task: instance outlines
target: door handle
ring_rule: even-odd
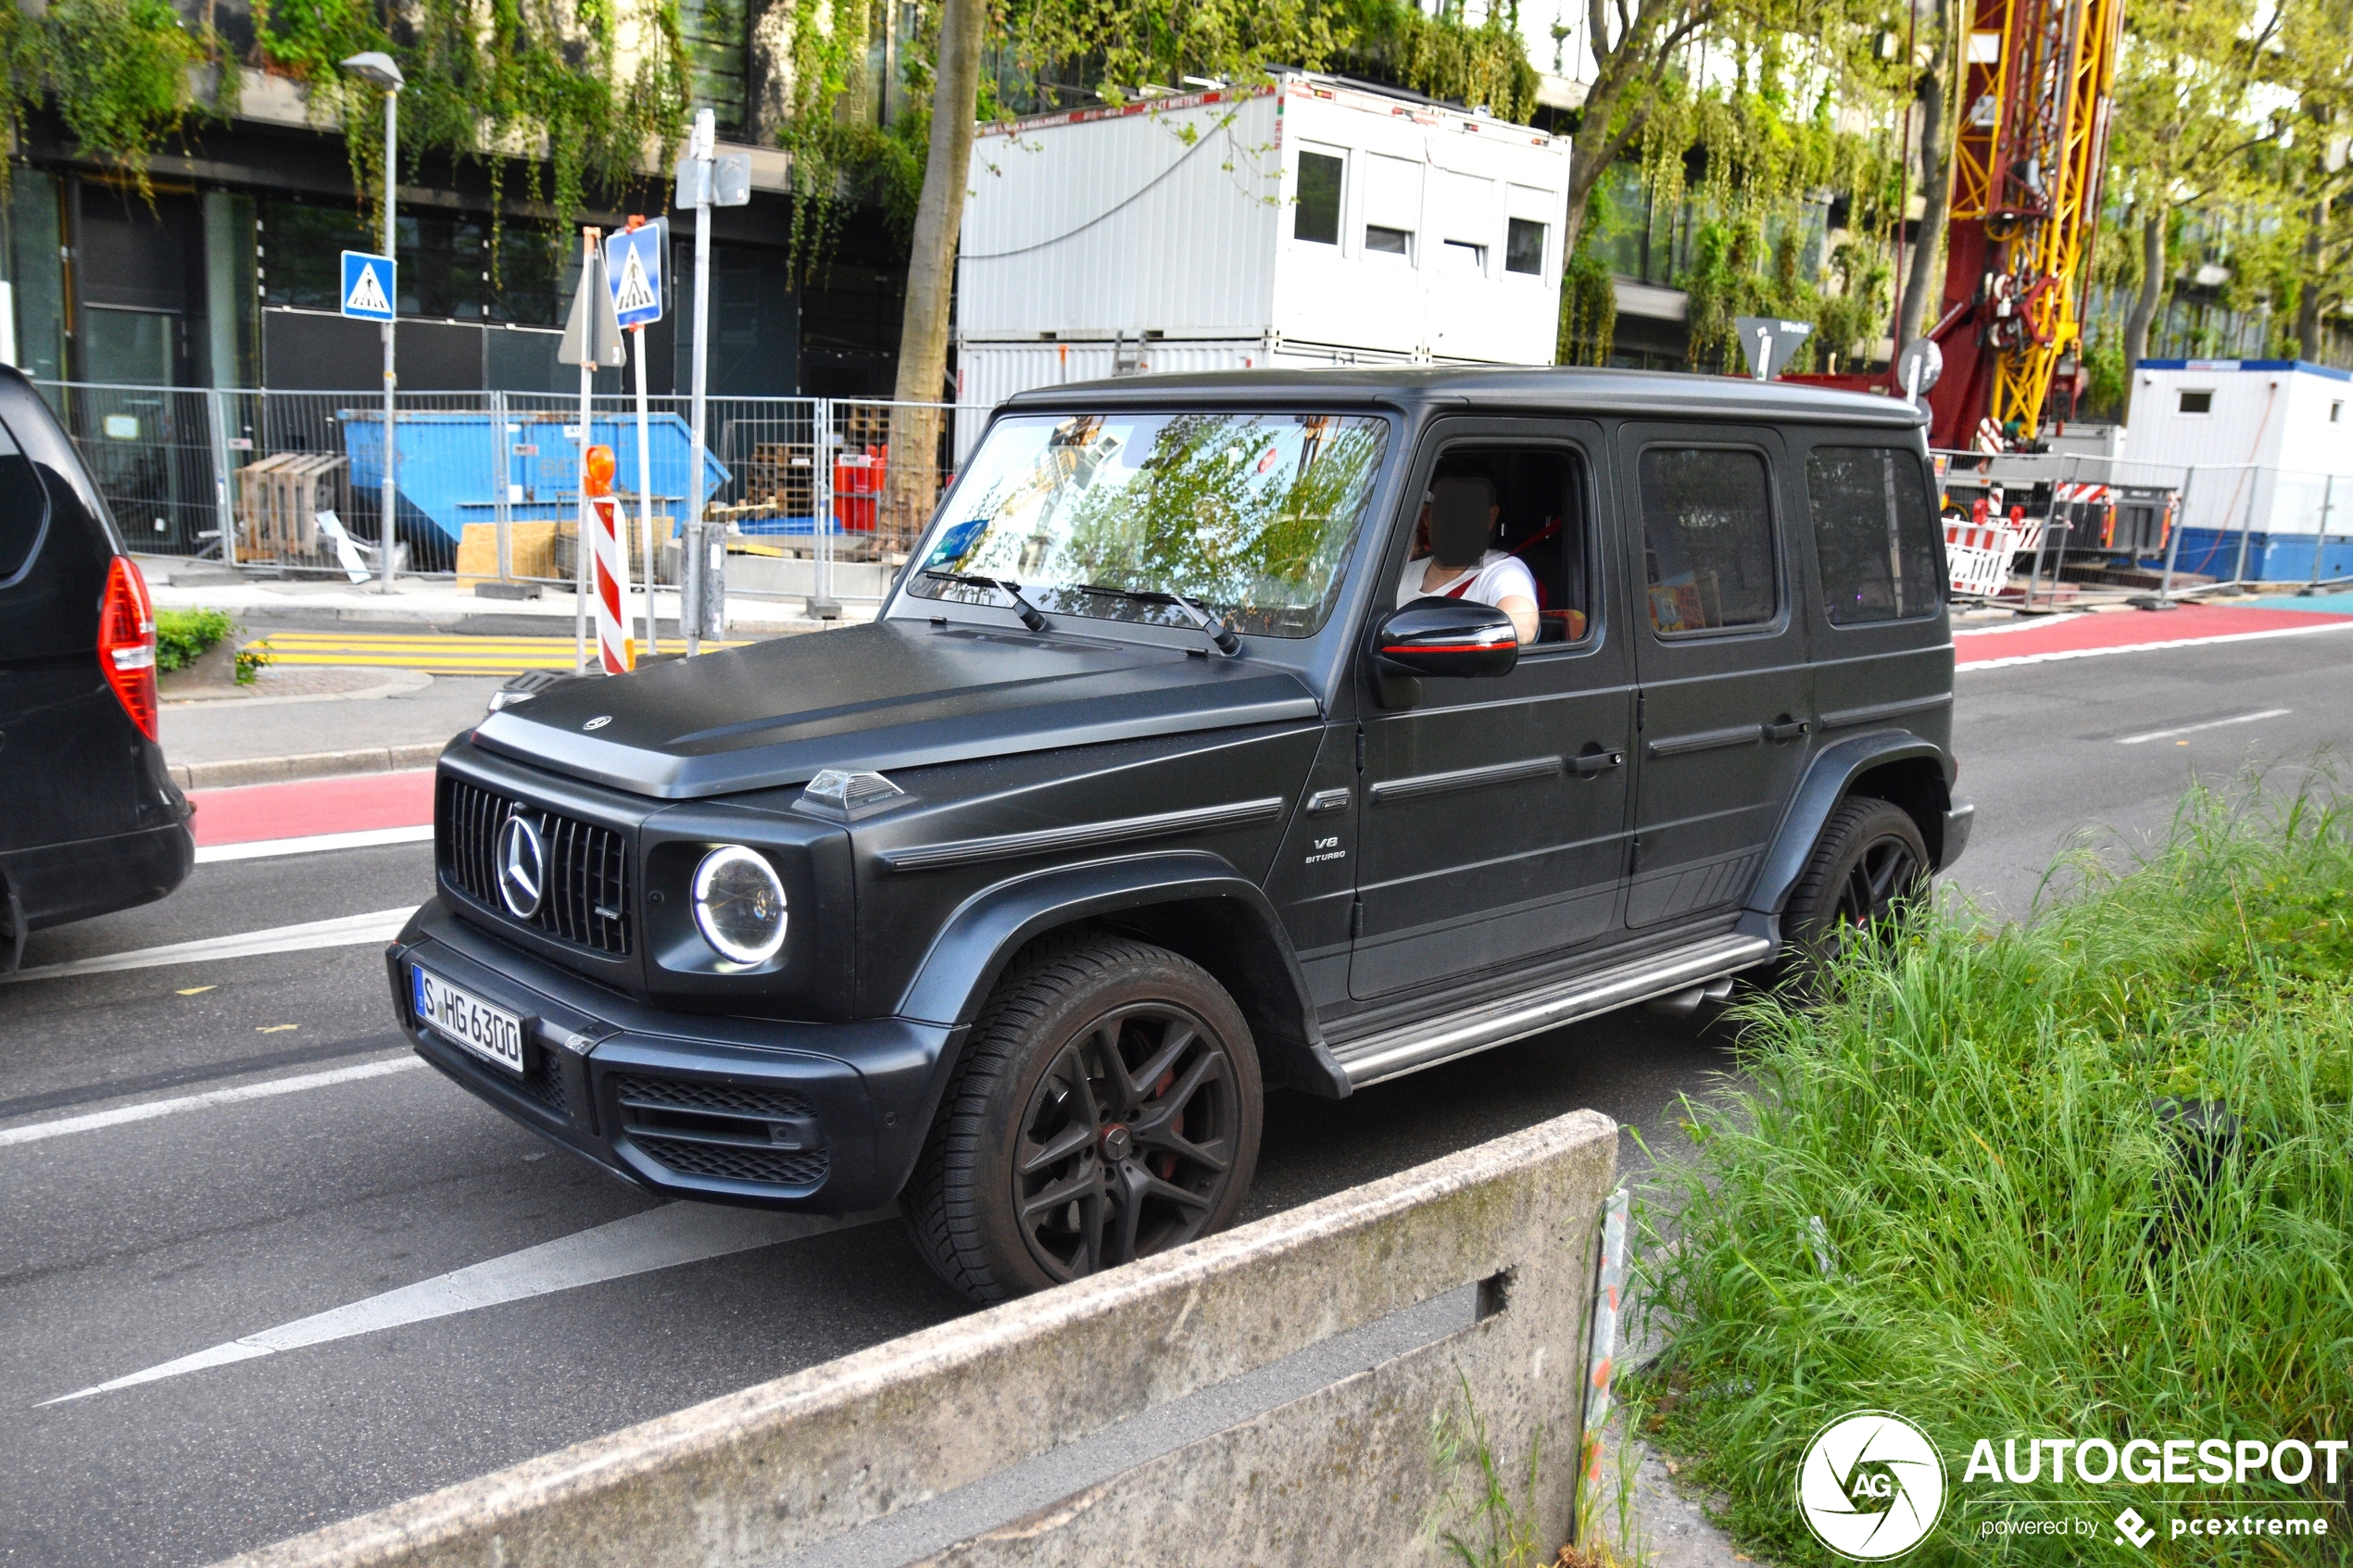
[[[1580,776],[1593,776],[1622,764],[1625,757],[1622,751],[1591,752],[1571,759],[1571,768]]]
[[[1764,736],[1770,742],[1777,744],[1783,743],[1802,737],[1810,731],[1810,722],[1806,721],[1788,721],[1778,722],[1768,722],[1763,727]]]

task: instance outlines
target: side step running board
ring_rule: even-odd
[[[1608,1011],[1686,990],[1750,967],[1771,956],[1772,945],[1763,937],[1726,935],[1499,1001],[1485,1002],[1438,1019],[1404,1025],[1331,1047],[1353,1087],[1362,1087]]]

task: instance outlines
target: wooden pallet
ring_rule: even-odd
[[[318,452],[291,452],[266,456],[236,470],[236,521],[240,560],[306,559],[322,552],[316,518],[321,510],[346,511],[346,458]]]

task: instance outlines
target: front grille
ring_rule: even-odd
[[[761,1120],[809,1115],[813,1108],[808,1098],[788,1089],[754,1088],[691,1080],[656,1079],[634,1075],[619,1077],[615,1085],[625,1109],[662,1109]]]
[[[829,1164],[825,1151],[791,1151],[698,1143],[638,1134],[632,1141],[651,1159],[676,1173],[713,1179],[797,1186],[812,1185],[824,1180]]]
[[[563,942],[609,956],[624,957],[631,951],[631,909],[626,841],[621,833],[533,807],[453,777],[442,778],[436,813],[438,859],[445,876],[472,901],[495,914]],[[535,913],[526,920],[514,916],[500,898],[497,835],[510,814],[526,815],[539,831],[545,861],[543,896]]]

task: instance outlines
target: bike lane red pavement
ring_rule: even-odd
[[[2125,652],[2138,649],[2315,633],[2353,627],[2353,615],[2296,609],[2192,604],[2167,612],[2127,611],[2073,614],[2028,624],[1955,632],[1957,663],[1962,668],[2035,663]]]
[[[433,819],[434,771],[428,769],[193,791],[189,793],[198,808],[192,824],[198,847],[213,847],[375,829],[430,825]]]

